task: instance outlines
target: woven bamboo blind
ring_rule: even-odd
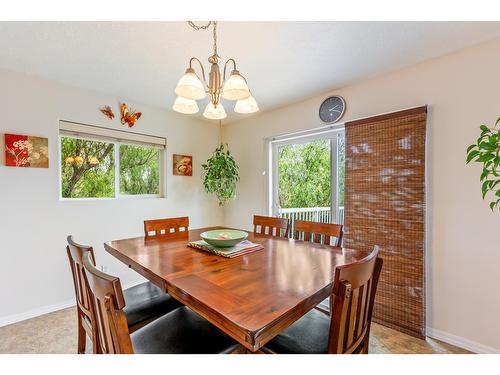
[[[380,245],[380,254],[384,261],[374,309],[373,320],[387,326],[418,337],[425,337],[424,253],[425,237],[425,144],[426,106],[346,123],[345,220],[344,247],[371,251],[374,245]]]

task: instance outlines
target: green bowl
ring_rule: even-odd
[[[246,239],[249,233],[242,231],[238,230],[226,229],[219,229],[217,230],[212,230],[201,233],[200,237],[206,242],[216,247],[231,247]]]

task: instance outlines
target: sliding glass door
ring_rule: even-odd
[[[294,220],[303,220],[330,223],[343,223],[344,169],[344,129],[337,129],[308,135],[283,138],[271,142],[271,169],[270,210],[272,215],[291,219],[292,233]]]

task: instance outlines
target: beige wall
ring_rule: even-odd
[[[480,195],[480,167],[476,165],[466,166],[464,162],[466,147],[477,138],[479,125],[483,123],[492,124],[500,114],[500,39],[492,42],[420,64],[386,75],[314,97],[308,100],[255,116],[225,126],[223,135],[240,166],[241,174],[238,198],[223,211],[226,225],[251,229],[252,214],[265,212],[265,181],[264,138],[271,136],[321,126],[317,113],[321,101],[330,94],[340,94],[348,101],[344,121],[426,104],[429,104],[427,160],[428,167],[427,188],[428,218],[427,275],[427,327],[430,335],[482,352],[500,351],[500,295],[497,288],[500,284],[500,244],[497,233],[500,228],[500,213],[492,213]]]
[[[201,180],[201,163],[208,158],[218,142],[218,125],[134,102],[125,101],[136,109],[142,111],[142,117],[131,131],[167,137],[166,198],[145,198],[113,200],[60,201],[59,194],[58,145],[58,121],[62,119],[123,130],[127,130],[116,117],[112,122],[105,118],[97,109],[103,105],[112,105],[117,116],[118,98],[81,90],[21,74],[0,70],[0,102],[2,106],[2,119],[0,123],[0,144],[5,132],[40,136],[49,138],[49,169],[4,167],[0,156],[0,248],[1,258],[0,287],[0,326],[18,320],[41,314],[74,303],[74,294],[65,247],[66,236],[72,233],[77,241],[95,246],[98,264],[107,266],[110,273],[120,276],[124,287],[140,281],[141,277],[106,253],[103,248],[103,242],[113,239],[142,235],[143,219],[189,215],[192,228],[222,223],[222,213],[215,199],[206,195],[203,191]],[[193,155],[193,177],[172,176],[172,153]]]

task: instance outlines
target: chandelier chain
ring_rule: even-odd
[[[217,35],[216,33],[217,23],[216,21],[212,21],[213,23],[213,31],[214,49],[214,55],[218,55],[217,50]]]
[[[203,25],[197,25],[193,22],[192,21],[188,21],[189,26],[190,26],[197,31],[202,30],[207,30],[212,24],[213,26],[213,34],[214,46],[213,44],[214,51],[214,55],[218,55],[217,50],[217,36],[216,31],[217,25],[217,21],[209,21],[207,24]]]

